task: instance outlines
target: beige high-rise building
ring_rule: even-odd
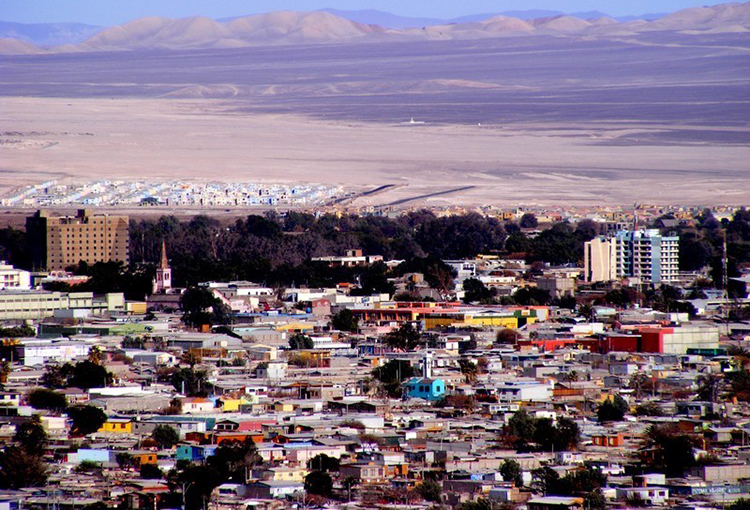
[[[603,282],[629,278],[648,284],[658,284],[674,282],[679,276],[679,237],[675,235],[663,236],[655,228],[635,231],[622,231],[611,237],[599,236],[584,244],[584,278],[587,283]]]
[[[597,237],[584,244],[584,278],[587,283],[604,282],[615,280],[619,276],[616,274],[617,266],[617,250],[616,241],[602,237]]]
[[[63,270],[67,267],[77,265],[81,260],[91,265],[97,262],[121,261],[127,264],[129,259],[129,248],[128,217],[102,214],[93,214],[89,211],[81,209],[75,216],[51,216],[44,211],[38,211],[33,217],[28,217],[26,222],[27,236],[35,269]]]

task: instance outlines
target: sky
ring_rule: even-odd
[[[160,16],[174,18],[200,15],[215,18],[238,16],[280,10],[308,11],[329,8],[352,10],[376,9],[404,16],[440,18],[447,19],[473,14],[500,12],[510,10],[542,9],[575,12],[598,10],[614,16],[621,16],[651,13],[672,12],[683,8],[717,4],[724,2],[707,0],[455,0],[0,0],[0,20],[27,23],[78,22],[104,26],[119,24],[144,16]]]

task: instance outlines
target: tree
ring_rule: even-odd
[[[609,398],[600,405],[597,410],[597,415],[599,423],[615,421],[621,421],[624,419],[624,415],[629,411],[629,405],[619,394],[614,396],[614,398]]]
[[[47,444],[47,434],[41,422],[39,415],[33,415],[29,421],[17,425],[13,441],[19,444],[19,446],[32,455],[40,456],[45,452]]]
[[[314,348],[314,342],[312,338],[308,336],[301,333],[298,333],[291,336],[288,341],[290,349],[295,350],[305,350]]]
[[[386,334],[384,340],[387,345],[392,348],[404,351],[411,351],[417,348],[421,343],[421,336],[418,330],[409,322],[404,322],[399,327],[399,328]]]
[[[305,490],[308,494],[312,494],[327,497],[331,497],[333,486],[332,477],[327,473],[319,471],[313,471],[305,477],[304,486]]]
[[[340,463],[339,459],[323,454],[319,454],[309,460],[307,464],[308,469],[316,471],[329,472],[339,472]]]
[[[740,498],[735,501],[729,505],[725,507],[728,510],[750,510],[750,499]]]
[[[121,344],[121,348],[126,349],[143,349],[145,345],[144,339],[140,337],[125,336]]]
[[[584,495],[584,505],[586,509],[591,510],[606,510],[607,506],[606,499],[603,493],[601,487],[596,489]]]
[[[47,467],[40,455],[35,455],[27,451],[21,446],[12,445],[0,451],[0,488],[17,490],[26,487],[42,487],[46,485],[47,481]]]
[[[33,390],[26,396],[30,406],[36,409],[43,409],[58,412],[64,411],[67,407],[67,398],[63,394],[44,388],[38,388]]]
[[[437,503],[441,502],[442,496],[442,488],[440,484],[434,481],[430,480],[425,480],[415,488],[417,492],[425,501]]]
[[[531,440],[535,433],[536,425],[534,418],[529,415],[526,411],[522,409],[516,412],[509,420],[505,431],[506,437],[512,445],[519,449],[524,448]]]
[[[401,382],[414,376],[416,372],[409,362],[404,360],[391,360],[383,365],[374,369],[372,372],[373,377],[380,381],[388,395],[394,398],[401,396]]]
[[[725,375],[729,390],[729,395],[741,401],[750,401],[750,372],[744,368],[728,373]]]
[[[11,374],[12,370],[10,363],[6,360],[3,359],[0,363],[0,385],[6,383],[9,375]]]
[[[464,296],[463,300],[465,303],[480,302],[485,302],[492,301],[493,296],[493,292],[485,286],[483,282],[474,278],[467,278],[463,283]]]
[[[170,381],[176,390],[188,396],[194,396],[204,394],[207,378],[206,370],[196,370],[185,367],[179,369],[172,374]]]
[[[190,350],[184,352],[180,358],[180,363],[187,364],[191,370],[195,368],[194,367],[202,362],[201,356]]]
[[[661,409],[656,403],[652,402],[644,402],[644,403],[637,405],[633,413],[637,416],[647,416],[656,417],[663,416],[663,413]]]
[[[100,409],[96,407],[88,405],[78,405],[67,408],[67,413],[73,423],[71,432],[76,435],[84,436],[99,430],[107,420],[106,414]]]
[[[533,443],[539,451],[559,451],[576,449],[580,440],[580,430],[577,424],[568,418],[560,418],[555,424],[550,418],[533,418],[523,409],[514,414],[509,421],[505,431],[505,440],[519,450],[529,450]]]
[[[580,441],[580,429],[578,425],[570,419],[562,417],[558,419],[555,429],[555,451],[572,450],[577,449]]]
[[[158,466],[154,464],[147,463],[140,466],[140,479],[149,479],[158,480],[163,478],[164,474]]]
[[[520,220],[519,224],[521,228],[538,228],[538,221],[535,215],[531,213],[524,213]]]
[[[168,425],[158,425],[153,431],[151,437],[161,449],[170,449],[180,441],[180,436],[176,429]]]
[[[222,480],[227,480],[237,483],[246,483],[252,468],[262,463],[262,459],[258,453],[256,445],[250,438],[243,441],[225,441],[217,448],[214,454],[206,461],[208,465],[219,473]]]
[[[516,461],[512,459],[506,459],[500,466],[500,472],[503,477],[503,480],[507,482],[513,482],[516,487],[520,487],[523,485],[522,474],[522,470],[520,464]]]
[[[231,310],[209,290],[205,288],[192,287],[185,291],[180,299],[180,307],[183,312],[182,321],[189,326],[198,327],[203,325],[228,324],[231,314]]]
[[[115,458],[119,468],[124,470],[133,468],[137,465],[137,461],[130,453],[126,452],[120,452],[116,454]]]
[[[699,385],[697,392],[697,395],[700,400],[711,402],[718,402],[719,398],[723,391],[724,383],[723,377],[722,377],[717,374],[708,374],[699,376],[697,381]]]
[[[535,287],[525,287],[516,291],[513,295],[513,299],[516,304],[528,306],[545,305],[551,301],[551,297],[549,291]]]
[[[351,332],[357,332],[359,328],[359,319],[354,315],[350,309],[344,308],[339,312],[331,316],[331,327],[336,330]]]
[[[683,475],[684,471],[695,465],[695,459],[693,442],[690,436],[681,433],[673,426],[667,424],[659,426],[653,425],[647,429],[645,442],[641,451],[643,464],[649,469],[664,473],[669,477],[678,477]]]
[[[470,360],[466,358],[460,358],[458,361],[459,365],[459,369],[469,383],[472,383],[476,381],[479,372],[477,364]]]
[[[480,498],[475,501],[467,501],[461,504],[458,508],[458,510],[493,510],[493,503],[489,500],[484,498]]]
[[[208,502],[214,489],[218,486],[226,481],[225,477],[210,465],[198,465],[188,462],[178,461],[177,467],[168,474],[168,484],[173,492],[179,490],[182,492],[182,499],[183,505],[186,510],[201,510],[207,507]]]
[[[93,346],[89,349],[88,356],[88,360],[92,363],[97,365],[101,365],[103,357],[103,354],[101,350],[98,346]]]
[[[518,336],[516,331],[512,329],[508,328],[503,328],[498,330],[496,334],[496,343],[501,344],[509,344],[511,345],[516,343]]]
[[[85,360],[76,364],[72,369],[72,373],[68,380],[68,385],[84,389],[96,388],[101,387],[105,387],[112,382],[113,376],[106,368],[89,360]]]
[[[72,376],[73,366],[69,363],[62,364],[64,365],[50,364],[45,366],[45,372],[42,376],[42,385],[50,389],[68,388],[68,379]]]
[[[451,407],[464,410],[468,412],[473,412],[476,405],[476,401],[474,397],[470,395],[458,394],[448,395],[435,402],[435,407],[442,408]]]
[[[545,496],[546,496],[555,492],[560,481],[560,477],[557,472],[548,466],[545,466],[532,471],[532,486],[536,492],[540,492]]]
[[[351,492],[353,488],[359,485],[360,481],[357,477],[349,476],[340,481],[344,489],[347,490],[348,497],[347,501],[351,501]]]

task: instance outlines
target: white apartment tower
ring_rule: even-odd
[[[651,284],[669,283],[677,280],[679,269],[679,236],[662,236],[658,230],[648,229],[649,230],[622,231],[609,238],[601,236],[586,243],[584,247],[585,279],[588,283],[616,280],[622,278],[634,278],[642,283]]]

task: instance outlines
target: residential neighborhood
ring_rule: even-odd
[[[99,256],[94,235],[84,262],[64,269],[2,265],[0,371],[0,508],[358,508],[561,509],[657,507],[694,508],[739,508],[750,495],[750,346],[749,264],[741,262],[739,252],[714,252],[705,267],[688,270],[681,257],[692,257],[687,240],[739,247],[747,245],[748,215],[743,208],[722,224],[705,214],[679,231],[650,220],[645,227],[625,223],[617,231],[589,219],[543,225],[532,215],[485,224],[494,232],[510,232],[499,241],[490,236],[472,257],[456,258],[466,241],[443,245],[444,257],[397,258],[359,246],[316,255],[304,267],[328,285],[279,284],[268,270],[266,279],[199,279],[188,286],[177,238],[159,237],[150,248],[151,261],[134,269],[138,246],[130,223],[129,261]],[[308,234],[321,218],[249,218],[230,228],[281,243]],[[86,236],[107,222],[93,213],[72,234]],[[460,220],[465,233],[474,217],[425,218],[422,228]],[[557,258],[570,239],[574,263],[536,258],[542,252]],[[726,270],[731,255],[733,276],[713,278],[711,263]],[[208,265],[195,278],[215,274]],[[191,257],[190,265],[208,264]]]

